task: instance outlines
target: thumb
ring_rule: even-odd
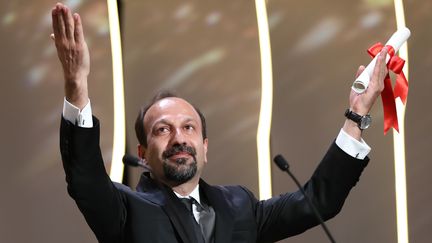
[[[360,65],[358,69],[355,77],[358,78],[356,77],[360,76],[360,74],[364,71],[365,67],[366,66],[361,65],[361,67]]]

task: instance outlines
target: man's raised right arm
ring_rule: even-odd
[[[64,84],[65,99],[63,113],[65,119],[74,123],[81,127],[92,127],[92,116],[89,102],[87,78],[90,70],[90,62],[88,46],[85,41],[81,19],[77,13],[72,14],[70,10],[62,4],[58,3],[52,10],[52,17],[53,33],[50,37],[54,40],[58,56],[62,66],[65,83]]]
[[[83,29],[80,16],[76,13],[72,14],[69,8],[58,2],[52,10],[53,33],[50,37],[54,40],[58,56],[62,66],[64,77],[64,89],[65,95],[63,115],[60,132],[60,148],[68,186],[68,192],[75,201],[100,242],[121,242],[126,215],[123,194],[115,186],[106,172],[99,144],[99,123],[97,119],[93,121],[88,92],[87,78],[90,70],[89,51],[84,38]]]

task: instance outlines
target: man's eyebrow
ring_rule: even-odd
[[[156,125],[163,124],[170,124],[170,122],[169,121],[165,119],[160,119],[162,120],[159,120],[153,123],[152,127],[153,129]]]
[[[193,117],[189,117],[185,119],[184,122],[197,122],[196,119],[191,118]]]
[[[152,124],[151,130],[152,129],[156,126],[160,124],[162,124],[171,125],[169,124],[173,123],[168,120],[164,118],[163,118],[159,120],[158,120]],[[192,117],[189,116],[185,118],[182,120],[182,124],[183,123],[193,122],[198,124],[199,122],[195,119]]]

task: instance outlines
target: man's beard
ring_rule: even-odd
[[[196,152],[194,148],[184,145],[174,145],[173,147],[163,152],[162,157],[163,155],[163,168],[164,174],[167,180],[181,184],[186,182],[193,178],[196,174],[197,170]],[[175,164],[169,163],[169,158],[179,152],[186,152],[192,156],[192,160],[189,165],[187,165],[188,159],[186,158],[179,158],[175,160]]]

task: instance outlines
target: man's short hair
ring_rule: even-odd
[[[144,118],[146,113],[150,107],[160,100],[167,98],[173,97],[180,98],[184,99],[183,98],[178,96],[177,94],[171,91],[160,91],[152,98],[148,104],[142,106],[139,112],[135,122],[135,130],[137,138],[141,146],[147,147],[147,135],[145,131]],[[202,127],[202,135],[203,139],[207,139],[206,124],[205,118],[202,113],[195,105],[191,104],[195,110],[199,115],[201,121]]]

